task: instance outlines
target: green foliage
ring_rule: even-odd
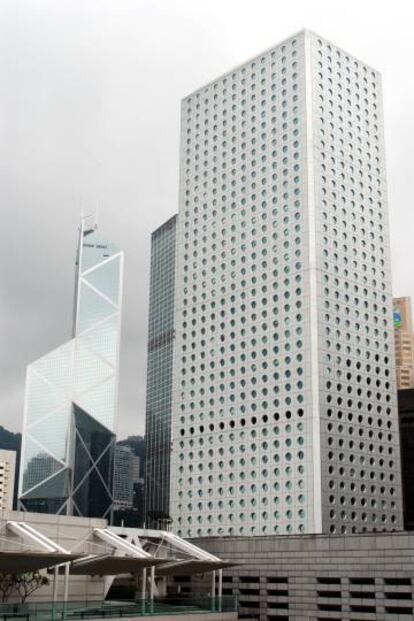
[[[15,583],[14,578],[14,574],[10,573],[0,573],[0,594],[2,602],[7,602],[10,595],[14,588]]]
[[[38,570],[22,573],[0,573],[0,590],[1,602],[7,602],[10,596],[16,594],[20,599],[21,603],[24,603],[29,596],[41,587],[49,584],[49,580],[47,576],[41,574]]]

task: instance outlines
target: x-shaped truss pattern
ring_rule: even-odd
[[[27,371],[19,496],[21,509],[99,517],[107,517],[112,505],[112,468],[115,437],[113,433],[117,404],[123,263],[123,253],[112,243],[103,238],[83,220],[81,224],[77,263],[74,327],[74,335],[71,340],[29,365]]]

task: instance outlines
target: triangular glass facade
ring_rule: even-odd
[[[85,281],[99,291],[101,295],[105,295],[116,306],[119,295],[120,281],[119,282],[120,257],[116,257],[108,262],[93,268],[84,275]]]
[[[101,237],[97,230],[89,228],[82,221],[78,251],[73,339],[31,364],[27,369],[26,392],[19,490],[20,507],[27,510],[50,513],[60,513],[96,517],[108,517],[112,507],[112,483],[114,432],[117,404],[123,253],[112,243]]]
[[[115,435],[76,405],[74,405],[75,439],[75,448],[74,471],[73,500],[80,515],[86,515],[90,517],[101,517],[107,514],[112,505],[112,477],[115,441]]]

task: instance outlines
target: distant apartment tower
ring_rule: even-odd
[[[117,444],[115,448],[114,467],[114,484],[113,488],[114,510],[133,509],[134,493],[134,486],[140,481],[139,472],[139,457],[134,454],[131,448]]]
[[[409,297],[393,298],[394,341],[395,345],[395,355],[397,382],[397,386],[399,390],[406,389],[414,387],[414,351],[411,302]]]
[[[151,265],[147,370],[145,457],[145,502],[144,513],[147,526],[153,526],[169,519],[171,427],[173,354],[174,338],[174,302],[177,216],[175,215],[154,231],[151,237]]]
[[[19,503],[21,510],[91,517],[110,517],[112,509],[113,455],[115,440],[114,429],[117,407],[123,263],[123,252],[113,243],[107,240],[84,218],[80,227],[77,261],[73,339],[27,366],[27,371],[19,488]]]
[[[0,450],[0,509],[13,509],[13,499],[14,489],[16,458],[16,451]]]
[[[183,537],[315,533],[351,533],[402,528],[400,465],[392,317],[392,307],[381,81],[379,73],[315,34],[303,31],[191,94],[182,101],[180,191],[177,242],[172,421],[171,509],[175,529]]]

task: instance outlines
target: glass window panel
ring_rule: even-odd
[[[116,387],[116,381],[115,377],[111,377],[105,382],[100,384],[77,399],[78,405],[92,416],[111,431],[114,427]]]
[[[96,470],[94,468],[79,488],[74,495],[74,500],[79,510],[81,515],[91,517],[103,517],[110,508],[112,504],[112,499]]]
[[[79,317],[78,324],[80,333],[92,327],[97,323],[112,315],[116,312],[116,308],[111,303],[107,302],[104,298],[94,291],[85,283],[81,281],[79,304]]]
[[[61,470],[64,466],[57,460],[53,456],[49,454],[29,437],[26,436],[22,463],[23,467],[23,493],[40,483],[50,476]]]
[[[115,244],[104,239],[95,230],[85,235],[82,246],[82,261],[81,270],[82,272],[100,263],[110,256],[111,256],[119,252],[119,248]]]
[[[114,258],[84,275],[83,278],[89,282],[111,300],[114,304],[118,304],[120,284],[120,257],[116,257]]]
[[[74,381],[75,401],[77,396],[92,387],[98,382],[103,381],[114,373],[114,369],[101,358],[92,352],[78,339],[77,346],[76,359],[74,373]]]
[[[48,451],[55,457],[66,462],[69,439],[69,431],[71,412],[71,403],[67,402],[66,406],[54,412],[49,416],[38,423],[33,425],[27,429],[27,433],[34,439],[38,441],[41,445],[47,447]]]
[[[85,344],[86,348],[98,354],[104,358],[110,363],[114,365],[117,363],[118,358],[119,336],[119,316],[116,316],[109,319],[98,327],[87,331],[79,337],[79,341],[84,344]]]
[[[69,491],[69,481],[70,473],[69,469],[66,468],[59,472],[44,483],[39,485],[33,490],[28,492],[24,499],[32,498],[36,498],[40,499],[43,498],[54,499],[52,498],[60,499],[60,504],[68,497]]]
[[[27,393],[26,400],[27,400],[26,411],[26,424],[29,426],[52,411],[59,407],[62,402],[62,397],[65,393],[57,390],[55,386],[46,381],[36,373],[32,365],[28,369],[26,389]]]
[[[50,389],[57,392],[67,394],[71,378],[74,341],[70,341],[34,362],[31,367],[51,385]]]

